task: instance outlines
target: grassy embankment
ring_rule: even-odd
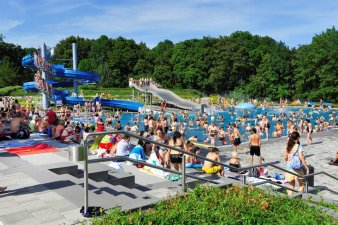
[[[150,209],[143,211],[141,210],[133,212],[123,212],[119,209],[110,210],[107,214],[100,218],[96,218],[92,221],[94,225],[107,224],[338,224],[338,221],[317,208],[310,206],[300,199],[290,199],[285,196],[278,196],[267,193],[257,188],[249,187],[245,187],[241,188],[238,186],[226,189],[221,189],[217,187],[209,188],[200,186],[183,196],[177,196],[168,200],[160,202]]]
[[[79,94],[83,93],[86,99],[91,100],[97,93],[99,94],[103,93],[105,96],[114,98],[115,99],[128,100],[132,100],[132,93],[133,93],[131,88],[102,88],[95,85],[79,85]],[[22,86],[9,86],[11,87],[0,88],[0,96],[28,96],[28,95],[38,99],[41,95],[39,93],[33,92],[25,93]],[[190,99],[194,99],[199,97],[200,93],[199,91],[191,89],[172,89],[172,91],[178,95],[183,98]],[[145,101],[141,92],[140,95],[140,99],[135,99],[140,102]],[[68,90],[72,92],[74,90],[71,88],[57,88],[63,90]],[[135,91],[135,97],[138,98],[138,93],[139,92]],[[155,97],[152,101],[158,101]]]

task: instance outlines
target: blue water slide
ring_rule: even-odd
[[[140,103],[136,102],[127,101],[123,100],[114,100],[104,99],[100,99],[102,106],[111,107],[119,108],[124,109],[131,111],[137,111],[140,109],[138,108],[143,108],[144,105]]]
[[[100,80],[100,76],[98,74],[90,72],[70,69],[66,68],[62,65],[56,64],[52,66],[52,75],[62,78],[83,80],[97,82]],[[132,111],[137,111],[145,105],[137,102],[126,101],[122,100],[113,100],[97,98],[93,100],[101,102],[102,106],[118,108],[127,110]],[[69,95],[72,94],[68,91],[53,90],[53,101],[62,100],[64,104],[74,105],[79,103],[83,106],[86,101],[81,97],[73,97]],[[34,64],[34,55],[28,55],[22,58],[22,65],[27,68],[33,69],[34,70],[38,69]],[[51,80],[47,80],[47,83],[50,84],[54,87],[68,87],[72,85],[72,82],[60,82]],[[23,86],[25,91],[38,91],[35,85],[35,82],[26,82]]]
[[[66,68],[65,69],[63,65],[53,65],[52,68],[52,73],[53,75],[58,77],[63,78],[79,79],[93,81],[98,82],[100,78],[100,77],[98,74],[90,72],[77,70],[74,70]]]
[[[30,55],[26,55],[28,56],[24,56],[22,59],[22,66],[26,68],[35,69],[36,69],[35,65],[34,64],[34,56]]]
[[[69,87],[73,86],[73,82],[61,82],[53,80],[47,80],[47,83],[51,85],[56,88],[59,87]],[[23,85],[24,91],[26,92],[30,91],[31,92],[37,92],[41,91],[37,89],[34,81],[30,81],[32,82],[25,82]]]
[[[101,103],[101,105],[105,107],[109,107],[118,108],[130,111],[137,111],[140,109],[138,108],[143,108],[144,105],[140,103],[136,102],[127,101],[123,100],[114,100],[106,99],[96,98],[92,101],[94,102],[97,101]],[[77,104],[84,105],[84,104],[86,101],[81,97],[63,96],[65,97],[58,97],[56,98],[62,99],[64,104],[74,105]],[[54,95],[57,96],[62,96],[60,95]]]

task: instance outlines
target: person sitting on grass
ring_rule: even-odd
[[[336,153],[336,158],[331,160],[329,164],[332,165],[334,165],[338,166],[338,150]]]
[[[222,176],[224,176],[224,171],[223,167],[212,162],[206,160],[204,163],[203,168],[202,166],[202,171],[207,174],[218,174],[218,173]],[[221,162],[220,156],[219,153],[219,149],[215,147],[207,154],[206,158],[219,162]]]

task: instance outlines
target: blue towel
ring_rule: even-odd
[[[11,142],[7,144],[0,146],[3,148],[14,148],[18,147],[31,146],[35,145],[39,142],[33,140],[33,141],[31,140],[29,141],[25,141],[21,142],[15,141],[16,142]]]

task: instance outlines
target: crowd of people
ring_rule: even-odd
[[[141,87],[145,87],[150,85],[151,84],[157,87],[158,89],[160,86],[160,85],[154,81],[153,82],[152,78],[143,78],[143,77],[139,79],[138,80],[133,78],[129,78],[129,86],[131,87],[134,85],[132,84],[137,85]]]
[[[262,164],[261,147],[262,143],[261,138],[262,133],[266,133],[266,138],[269,138],[269,131],[271,127],[271,123],[265,114],[258,114],[253,125],[246,121],[251,117],[239,117],[239,120],[224,126],[225,118],[219,114],[210,118],[206,113],[198,113],[193,117],[189,117],[188,111],[182,110],[178,113],[167,113],[163,110],[159,112],[137,112],[132,120],[123,126],[120,121],[121,115],[120,111],[116,111],[113,115],[107,111],[106,115],[98,102],[86,102],[84,106],[77,104],[72,108],[62,105],[57,113],[51,106],[46,112],[41,113],[38,108],[34,108],[28,103],[28,107],[22,107],[14,98],[2,98],[4,108],[1,108],[0,131],[1,137],[12,138],[27,138],[31,132],[43,133],[54,139],[67,143],[81,143],[89,132],[101,132],[107,130],[122,130],[136,133],[150,141],[138,140],[132,143],[130,135],[112,134],[104,135],[89,141],[93,145],[98,144],[93,150],[99,157],[128,156],[136,160],[146,161],[152,154],[156,156],[163,167],[171,168],[181,172],[182,160],[184,160],[187,167],[197,168],[208,174],[217,174],[224,175],[224,168],[212,162],[204,161],[186,154],[185,158],[179,149],[199,155],[201,151],[197,144],[202,141],[195,135],[187,138],[187,129],[194,127],[203,130],[212,148],[206,157],[217,162],[221,162],[219,150],[216,146],[216,140],[223,144],[231,143],[234,147],[229,163],[231,167],[230,171],[236,172],[235,168],[240,168],[241,164],[238,154],[239,149],[245,150],[241,146],[243,135],[247,137],[251,166],[256,156],[258,164]],[[311,116],[300,109],[300,112],[279,113],[273,116],[272,120],[288,120],[287,127],[282,129],[286,129],[289,137],[285,153],[285,159],[289,165],[296,151],[306,170],[307,166],[304,156],[303,150],[298,142],[300,134],[304,132],[307,136],[307,145],[313,143],[312,134],[315,129],[326,130],[325,126],[319,125],[325,122],[324,118],[318,117],[314,129],[309,120]],[[286,175],[286,179],[293,188],[295,180],[299,181],[300,190],[303,186],[302,181],[290,173]],[[337,118],[335,109],[330,114],[330,118],[335,123]],[[75,117],[88,118],[87,122],[74,122]],[[246,129],[244,135],[240,131],[240,126]],[[332,160],[330,164],[337,164],[337,158]],[[175,148],[165,148],[166,144]],[[302,171],[295,171],[300,175]],[[230,107],[229,112],[233,112]]]
[[[46,80],[42,78],[42,76],[40,72],[41,71],[37,71],[34,76],[35,85],[38,90],[46,93],[49,95],[51,94],[52,90],[52,85],[48,84]]]

